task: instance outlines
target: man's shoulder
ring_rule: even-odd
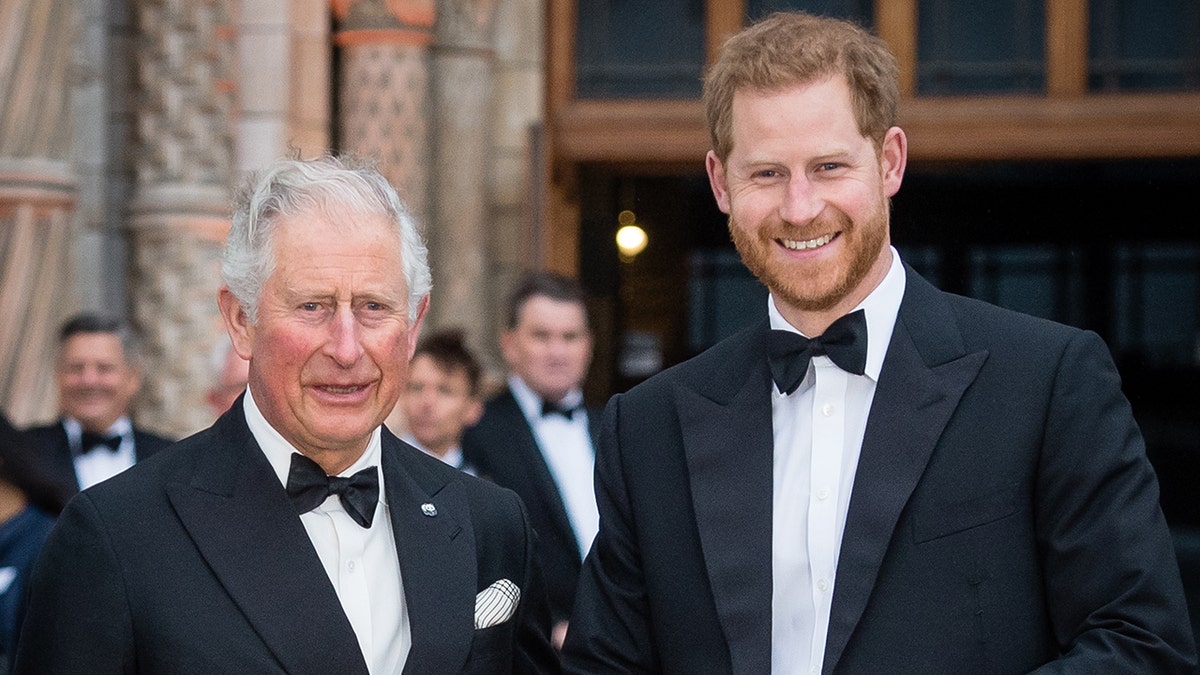
[[[765,337],[770,325],[763,319],[743,328],[696,355],[658,373],[630,389],[625,395],[633,398],[662,401],[669,400],[674,390],[681,386],[690,389],[706,390],[723,387],[745,379],[754,368],[754,364],[760,361],[765,373]]]
[[[528,426],[524,416],[511,390],[507,387],[486,401],[483,413],[477,423],[464,431],[462,442],[464,450],[470,460],[476,444],[482,440],[492,441],[495,436],[509,437],[515,428],[521,425]]]
[[[493,511],[499,506],[501,511],[512,510],[518,499],[513,491],[467,473],[423,452],[399,439],[394,437],[395,443],[385,440],[384,451],[395,453],[394,456],[431,494],[454,482],[459,483],[473,511],[481,509]]]
[[[34,442],[43,443],[60,439],[66,439],[66,433],[60,420],[52,423],[32,426],[25,428],[23,432],[27,438]]]
[[[214,427],[209,427],[179,441],[173,441],[153,434],[152,451],[147,454],[140,431],[137,438],[139,459],[132,467],[84,491],[94,501],[101,504],[112,502],[121,503],[146,499],[163,494],[166,484],[172,482],[186,482],[200,462],[218,462],[215,444],[221,442]]]
[[[134,434],[136,450],[140,458],[144,458],[149,455],[156,453],[174,443],[174,439],[134,426]]]

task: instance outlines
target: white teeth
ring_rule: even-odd
[[[336,394],[348,394],[357,391],[361,387],[355,386],[340,387],[332,386],[326,386],[325,388],[328,392]]]
[[[832,233],[815,239],[801,241],[782,239],[780,241],[784,247],[794,250],[808,250],[818,248],[827,244],[834,238],[835,234]]]

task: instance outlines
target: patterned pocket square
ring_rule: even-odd
[[[509,579],[501,579],[494,582],[476,595],[475,618],[474,623],[477,630],[501,624],[511,618],[515,613],[521,594],[519,587]]]

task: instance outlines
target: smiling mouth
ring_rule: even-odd
[[[325,385],[319,387],[319,389],[328,393],[339,395],[353,394],[366,388],[366,385],[357,385],[341,386]]]
[[[831,242],[837,235],[837,233],[832,233],[814,239],[806,240],[776,239],[780,244],[786,248],[792,250],[811,250],[819,248]]]

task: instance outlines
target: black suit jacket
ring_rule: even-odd
[[[538,552],[541,568],[545,575],[552,616],[555,622],[566,620],[570,615],[582,561],[576,536],[570,524],[562,497],[535,439],[534,433],[511,391],[507,389],[487,402],[481,420],[464,434],[462,445],[465,459],[477,469],[479,475],[515,491],[525,503],[538,538]],[[599,409],[587,409],[593,449],[598,441],[601,416]]]
[[[74,464],[74,460],[65,428],[61,420],[53,424],[28,428],[26,433],[38,459],[38,473],[57,486],[58,504],[52,511],[56,513],[78,492],[80,488]],[[152,456],[172,443],[170,439],[145,431],[134,428],[134,451],[135,461],[139,462]]]
[[[356,637],[294,507],[247,426],[240,403],[208,429],[182,441],[156,457],[80,494],[64,511],[34,572],[30,607],[18,651],[17,673],[280,673],[321,675],[367,673]],[[519,499],[511,493],[463,474],[401,442],[385,429],[381,461],[413,640],[404,673],[464,673],[557,672],[557,661],[549,644],[544,592],[532,558],[533,536]],[[523,590],[517,612],[509,621],[483,630],[474,630],[475,594],[500,578],[510,579]],[[425,502],[437,507],[434,518],[422,514]]]
[[[909,269],[904,296],[867,423],[841,547],[824,660],[824,673],[1020,673],[1048,664],[1051,672],[1187,672],[1195,652],[1171,541],[1158,504],[1157,483],[1107,349],[1096,335],[939,292]],[[568,672],[766,673],[770,671],[772,582],[772,419],[765,321],[610,401],[596,471],[601,530],[586,562],[564,652]]]

